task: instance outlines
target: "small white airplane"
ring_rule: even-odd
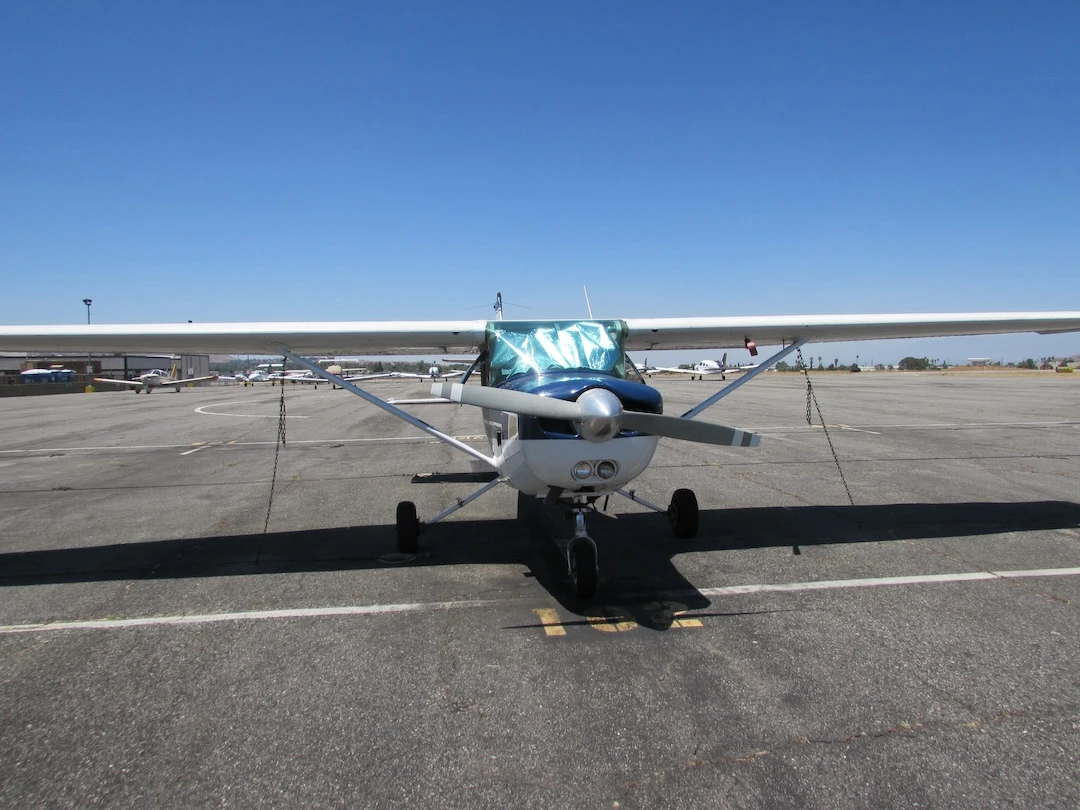
[[[724,354],[721,360],[704,360],[700,361],[690,368],[661,367],[649,366],[647,359],[641,371],[649,377],[655,372],[682,374],[691,374],[691,380],[703,379],[707,376],[719,376],[721,380],[726,380],[725,372],[743,370],[741,367],[732,368],[727,365],[727,353]]]
[[[445,379],[460,376],[462,371],[453,371],[443,372],[438,364],[434,362],[428,368],[427,374],[423,374],[412,372],[398,371],[384,372],[378,375],[373,374],[369,374],[365,376],[352,378],[345,378],[352,380],[372,379],[378,376],[401,378],[426,379],[430,380]]]
[[[176,378],[170,373],[161,369],[154,369],[138,376],[133,380],[124,380],[108,378],[93,378],[97,382],[103,382],[124,385],[134,388],[136,394],[141,392],[149,394],[153,389],[165,387],[174,387],[176,392],[180,392],[182,386],[187,384],[218,379],[218,375],[213,375],[190,378]]]
[[[347,374],[363,375],[368,374],[370,370],[366,367],[359,366],[345,367],[341,363],[350,362],[355,363],[358,359],[350,358],[320,358],[315,361],[331,372],[338,375]]]
[[[692,538],[698,531],[699,514],[696,496],[690,489],[678,488],[665,508],[625,488],[648,467],[660,438],[744,448],[758,445],[757,434],[694,418],[808,342],[820,342],[1033,332],[1054,333],[1080,331],[1080,311],[1052,312],[660,318],[615,320],[579,319],[505,321],[497,304],[494,320],[116,325],[0,327],[0,351],[130,351],[280,355],[494,469],[498,477],[422,524],[411,500],[396,505],[396,545],[401,553],[415,553],[423,525],[435,524],[498,485],[506,485],[558,507],[574,517],[574,532],[566,548],[568,569],[579,598],[592,597],[598,585],[597,549],[586,529],[586,519],[599,500],[615,493],[668,516],[676,538]],[[480,408],[489,452],[475,448],[303,357],[337,352],[364,354],[471,353],[476,357],[457,382],[432,382],[433,401],[459,403]],[[660,392],[644,383],[626,352],[747,348],[756,355],[756,345],[781,347],[769,358],[683,414],[666,414]]]

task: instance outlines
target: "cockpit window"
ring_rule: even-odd
[[[496,321],[488,323],[487,332],[488,365],[486,384],[496,386],[518,375],[567,370],[586,370],[607,373],[621,379],[626,375],[624,344],[628,329],[624,321]]]

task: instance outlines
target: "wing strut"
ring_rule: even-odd
[[[295,354],[282,345],[279,349],[284,356],[315,374],[347,390],[372,404],[446,443],[484,462],[490,466],[499,469],[495,460],[467,444],[438,430],[429,424],[349,382],[341,377],[331,373],[317,364]]]
[[[715,403],[755,377],[768,369],[792,352],[802,347],[807,342],[808,338],[801,338],[789,346],[785,347],[755,368],[747,372],[739,379],[731,383],[692,409],[681,415],[682,419],[692,419]]]

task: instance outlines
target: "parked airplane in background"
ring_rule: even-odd
[[[321,358],[316,361],[333,374],[342,375],[354,374],[361,375],[369,373],[370,370],[366,367],[354,366],[356,367],[346,367],[341,364],[349,362],[354,363],[358,361],[354,358]]]
[[[683,374],[690,374],[692,379],[703,379],[707,376],[719,376],[721,380],[726,380],[725,371],[740,369],[732,369],[727,366],[727,353],[724,354],[721,360],[704,360],[700,361],[690,368],[662,367],[648,366],[647,359],[641,372],[649,376],[657,372]]]
[[[173,386],[178,393],[182,386],[187,384],[218,379],[218,375],[213,375],[182,379],[173,377],[170,373],[160,369],[154,369],[138,376],[135,380],[124,380],[108,378],[93,378],[97,382],[102,382],[128,386],[134,388],[136,395],[140,392],[148,393],[157,388]]]
[[[134,351],[280,355],[495,470],[497,478],[428,520],[429,527],[501,484],[572,514],[575,528],[565,552],[577,594],[584,599],[594,594],[598,579],[596,546],[586,531],[586,518],[600,500],[615,493],[668,516],[676,537],[691,538],[698,532],[698,502],[691,489],[678,488],[665,508],[625,488],[649,466],[660,438],[742,448],[758,445],[758,435],[695,418],[810,340],[820,342],[1033,332],[1046,333],[1080,331],[1080,312],[771,316],[607,320],[587,319],[503,321],[498,307],[495,321],[252,323],[0,327],[0,350],[85,352],[90,351]],[[309,360],[304,355],[355,352],[359,354],[450,353],[475,352],[475,359],[457,382],[433,382],[432,393],[437,399],[481,408],[489,452],[479,450]],[[666,414],[660,393],[643,382],[626,352],[633,351],[732,349],[780,346],[767,360],[681,415]],[[421,526],[414,503],[403,500],[396,509],[397,544],[400,552],[416,552]]]

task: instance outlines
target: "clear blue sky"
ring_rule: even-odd
[[[584,316],[583,282],[598,317],[1042,309],[1080,309],[1080,3],[1009,3],[499,2],[469,3],[97,2],[9,0],[0,5],[0,260],[8,323],[78,323],[91,297],[95,322],[429,318],[483,318],[495,291],[529,307],[510,316]],[[904,348],[820,346],[814,353],[831,356],[1022,356],[1080,352],[1080,336],[923,340]]]

